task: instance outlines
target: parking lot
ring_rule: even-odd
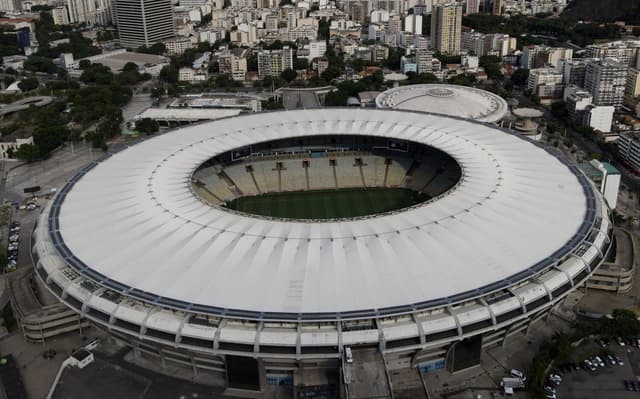
[[[621,366],[617,364],[612,365],[605,361],[605,367],[599,367],[594,371],[589,371],[585,370],[586,367],[576,371],[566,371],[562,373],[563,382],[556,388],[558,399],[568,398],[575,399],[628,399],[640,397],[640,392],[632,391],[628,391],[625,387],[624,381],[627,380],[637,381],[636,372],[640,358],[640,349],[628,346],[622,347],[613,342],[606,349],[622,360],[624,364]]]

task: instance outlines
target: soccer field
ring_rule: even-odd
[[[273,193],[262,195],[237,198],[226,204],[227,208],[247,213],[280,218],[307,219],[330,219],[354,217],[376,214],[407,207],[428,200],[429,196],[425,194],[402,188],[370,188],[366,189],[347,189],[295,192],[287,193]]]

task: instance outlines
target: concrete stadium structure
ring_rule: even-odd
[[[495,123],[504,118],[508,113],[508,105],[504,99],[498,95],[487,91],[465,86],[446,84],[419,84],[417,85],[408,85],[390,89],[383,92],[376,98],[376,107],[381,108],[390,108],[400,110],[428,112],[470,119],[482,122]]]
[[[569,292],[584,284],[605,258],[611,246],[612,225],[608,208],[595,187],[576,167],[557,154],[510,132],[478,122],[430,114],[389,110],[323,109],[255,114],[189,126],[147,140],[93,162],[71,179],[45,208],[34,231],[33,259],[37,273],[54,295],[78,313],[132,345],[138,353],[225,375],[230,386],[237,386],[238,362],[255,369],[262,387],[272,377],[307,368],[340,368],[345,349],[377,348],[390,369],[408,367],[462,369],[480,361],[478,349],[504,343],[507,338],[546,316]],[[210,160],[239,156],[246,165],[253,156],[284,157],[318,148],[327,152],[358,151],[331,140],[324,146],[305,146],[304,139],[338,136],[385,139],[395,148],[429,147],[449,155],[459,165],[460,179],[431,200],[397,211],[346,220],[297,221],[266,218],[233,212],[208,201],[195,183]],[[251,145],[296,139],[298,148],[273,146],[271,154],[254,154]],[[398,183],[411,173],[410,163],[392,162]],[[258,187],[239,169],[225,185],[236,190],[235,179],[243,179],[243,187]],[[466,350],[471,360],[457,359]],[[275,182],[270,190],[283,190]]]

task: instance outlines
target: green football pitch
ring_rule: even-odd
[[[227,208],[246,213],[279,218],[306,219],[333,219],[363,216],[381,213],[407,207],[428,200],[428,195],[407,189],[397,188],[369,188],[367,189],[347,189],[312,191],[279,193],[275,193],[237,198],[225,204]]]

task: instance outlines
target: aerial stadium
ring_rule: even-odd
[[[378,349],[390,368],[464,369],[480,363],[482,348],[499,345],[549,314],[551,309],[590,277],[610,250],[612,229],[608,208],[591,182],[578,169],[553,151],[495,126],[441,115],[407,111],[341,108],[262,113],[188,126],[143,141],[91,163],[69,181],[44,210],[33,233],[33,258],[38,276],[60,301],[146,356],[224,375],[228,385],[258,390],[270,379],[311,368],[339,369],[345,362],[344,350]]]
[[[449,84],[418,84],[401,86],[384,91],[377,96],[375,101],[378,108],[388,108],[400,110],[428,112],[475,120],[480,122],[495,123],[506,117],[509,111],[507,102],[500,96],[491,92],[471,87]]]

